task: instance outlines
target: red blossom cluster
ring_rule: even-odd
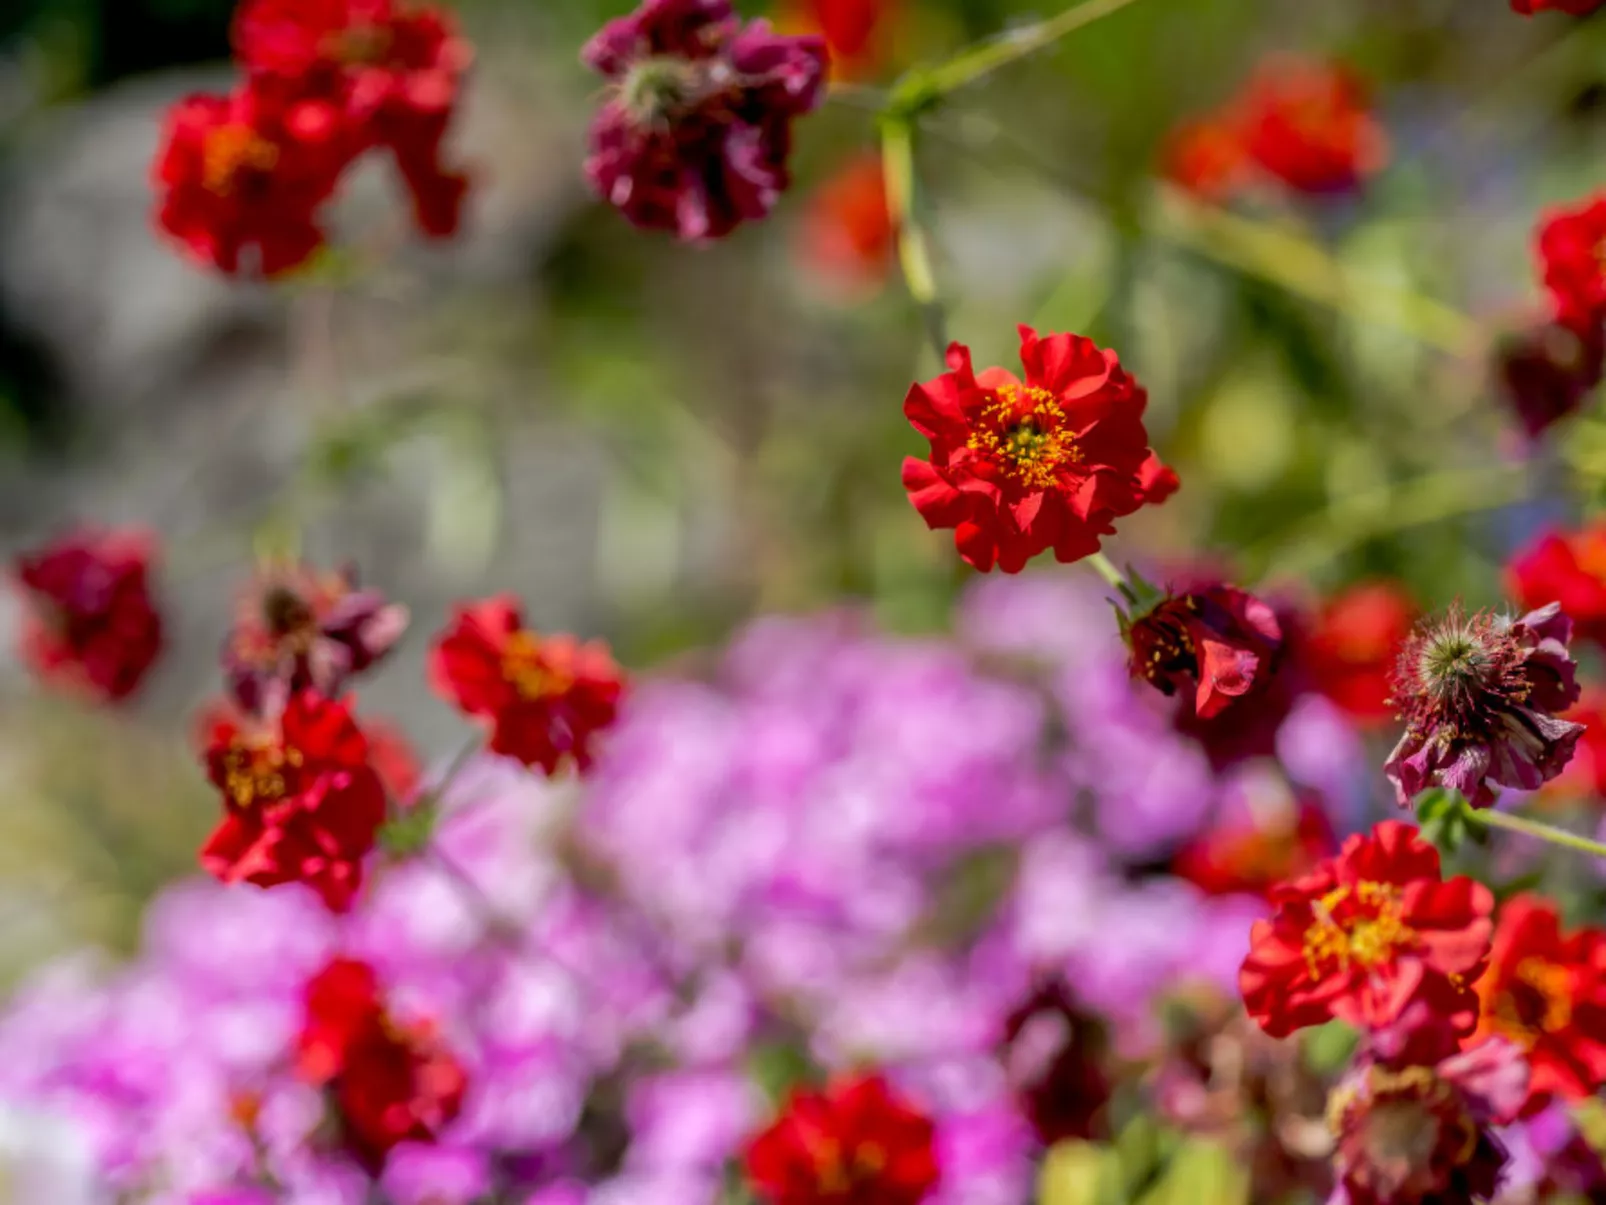
[[[1303,194],[1319,196],[1350,192],[1385,166],[1389,156],[1388,136],[1370,111],[1366,91],[1359,78],[1342,65],[1279,57],[1263,62],[1241,93],[1217,111],[1176,130],[1165,152],[1165,174],[1182,187],[1208,200],[1223,201],[1270,183]]]
[[[439,238],[457,231],[467,176],[442,164],[443,146],[472,53],[442,10],[389,0],[246,0],[235,16],[233,44],[242,79],[227,95],[196,94],[171,109],[153,172],[160,199],[157,223],[196,259],[228,273],[281,274],[302,264],[326,242],[322,213],[351,163],[370,150],[388,151],[407,187],[418,227]]]

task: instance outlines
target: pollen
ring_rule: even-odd
[[[232,122],[206,133],[203,145],[202,181],[206,189],[220,196],[227,196],[233,191],[238,173],[243,169],[270,171],[277,161],[278,151],[274,145],[258,136],[248,125]]]
[[[1370,969],[1392,959],[1399,950],[1414,943],[1417,935],[1403,921],[1401,890],[1395,885],[1363,880],[1353,886],[1337,886],[1315,904],[1316,918],[1304,933],[1303,950],[1308,973],[1314,978],[1335,967],[1345,973],[1354,968]]]
[[[531,701],[561,696],[570,690],[574,683],[573,675],[552,661],[539,637],[535,633],[521,629],[509,637],[501,658],[502,674],[522,698]]]
[[[301,766],[304,760],[300,750],[267,741],[234,744],[224,756],[224,788],[229,798],[242,810],[258,804],[277,802],[288,793],[287,771]]]
[[[1517,964],[1513,980],[1495,1001],[1492,1018],[1495,1026],[1502,1033],[1523,1045],[1531,1047],[1540,1034],[1558,1032],[1567,1028],[1572,1019],[1571,978],[1567,968],[1542,958],[1530,957]]]
[[[1003,472],[1023,486],[1034,489],[1052,488],[1057,482],[1060,469],[1082,459],[1073,434],[1062,427],[1066,418],[1055,395],[1041,387],[1008,385],[996,391],[993,401],[980,413],[976,429],[967,440],[967,448],[994,462]]]

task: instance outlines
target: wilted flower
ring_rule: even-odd
[[[1220,583],[1156,597],[1151,603],[1147,595],[1119,615],[1122,636],[1129,648],[1132,676],[1146,680],[1167,696],[1186,689],[1199,718],[1211,719],[1254,688],[1257,682],[1275,671],[1283,634],[1273,608],[1247,592]]]
[[[1371,724],[1391,719],[1390,678],[1400,647],[1409,636],[1419,611],[1401,586],[1387,580],[1354,586],[1328,599],[1301,638],[1301,662],[1313,685],[1359,723]]]
[[[1482,969],[1488,952],[1493,898],[1487,887],[1463,876],[1442,880],[1438,851],[1403,821],[1384,821],[1370,832],[1349,836],[1338,855],[1270,893],[1274,916],[1254,922],[1239,984],[1248,1011],[1270,1035],[1280,1036],[1336,1018],[1354,1025],[1373,1028],[1394,1023],[1411,1002],[1420,1000],[1461,1033],[1470,1031],[1477,1019],[1477,1001],[1468,984]]]
[[[276,712],[293,692],[310,688],[329,698],[338,694],[351,675],[363,672],[388,654],[404,633],[409,618],[405,606],[389,603],[378,591],[358,589],[350,572],[319,572],[303,565],[270,565],[249,584],[222,653],[231,696],[241,707],[258,714]]]
[[[646,0],[633,14],[609,22],[584,48],[582,59],[611,82],[610,94],[593,122],[586,173],[597,193],[638,226],[669,230],[688,240],[720,238],[741,222],[764,217],[788,185],[792,121],[819,103],[828,55],[822,37],[777,35],[761,20],[744,25],[726,0]]]
[[[745,1170],[756,1193],[770,1205],[920,1205],[938,1182],[939,1170],[934,1147],[934,1127],[930,1119],[899,1095],[879,1076],[871,1075],[838,1082],[821,1091],[795,1091],[772,1126],[752,1140],[745,1154]]]
[[[1503,394],[1529,437],[1535,439],[1553,424],[1577,411],[1600,383],[1606,364],[1606,337],[1596,322],[1579,329],[1564,323],[1546,321],[1501,338],[1496,345],[1493,368]]]
[[[297,1045],[298,1072],[310,1082],[326,1086],[337,1119],[342,1147],[376,1176],[392,1150],[403,1142],[433,1142],[442,1128],[459,1114],[467,1084],[465,1071],[426,1023],[399,1021],[380,998],[378,980],[371,965],[350,959],[337,957],[308,983],[305,994],[305,1020]]]
[[[542,636],[524,627],[517,601],[507,595],[459,607],[452,626],[439,636],[431,652],[430,671],[437,690],[470,715],[484,718],[491,726],[490,749],[553,774],[569,760],[582,772],[591,766],[595,736],[613,723],[623,689],[621,671],[601,642],[582,644],[570,635]]]
[[[1528,1100],[1530,1107],[1542,1106],[1553,1094],[1576,1100],[1591,1097],[1606,1081],[1606,932],[1588,927],[1564,936],[1554,903],[1525,894],[1502,903],[1487,969],[1475,985],[1481,1004],[1479,1035],[1503,1037],[1525,1052],[1531,1071]]]
[[[16,582],[25,593],[27,605],[20,650],[22,658],[41,679],[102,701],[120,701],[135,691],[163,648],[163,621],[152,600],[148,579],[153,553],[152,541],[143,532],[81,530],[17,557],[12,567]]]
[[[910,423],[931,442],[928,459],[905,458],[902,481],[914,506],[932,529],[953,528],[960,557],[981,571],[1019,572],[1032,557],[1052,547],[1057,561],[1071,562],[1099,551],[1101,537],[1114,532],[1114,519],[1134,512],[1151,499],[1156,483],[1142,417],[1147,395],[1122,368],[1115,354],[1078,335],[1058,334],[1040,338],[1030,327],[1020,327],[1024,382],[1000,367],[974,373],[968,348],[955,342],[948,350],[949,372],[910,388],[903,407]]]
[[[362,882],[363,863],[386,816],[386,791],[368,760],[368,743],[345,705],[307,690],[292,697],[280,715],[268,721],[220,711],[210,719],[205,756],[211,781],[222,792],[226,816],[200,851],[201,866],[226,883],[247,882],[266,887],[301,881],[316,890],[332,910],[348,908]]]
[[[1051,981],[1040,985],[1006,1017],[1000,1058],[1024,1113],[1041,1143],[1048,1145],[1070,1139],[1094,1139],[1108,1133],[1104,1112],[1113,1091],[1109,1037],[1102,1019],[1077,1004],[1064,983]]]
[[[1557,320],[1579,332],[1598,331],[1606,314],[1606,267],[1602,267],[1602,252],[1606,247],[1606,195],[1590,197],[1570,208],[1548,212],[1542,217],[1536,241],[1544,286],[1549,293]]]
[[[1493,784],[1531,791],[1560,773],[1570,759],[1584,726],[1557,717],[1580,697],[1574,662],[1567,647],[1573,625],[1555,602],[1516,619],[1484,612],[1468,617],[1454,607],[1443,618],[1424,621],[1404,646],[1396,667],[1393,689],[1406,729],[1385,767],[1401,807],[1408,807],[1419,792],[1434,786],[1457,790],[1477,808],[1494,803]]]
[[[1505,575],[1508,592],[1525,608],[1535,608],[1554,599],[1574,625],[1577,635],[1606,645],[1606,522],[1596,522],[1577,530],[1552,529],[1510,560]]]

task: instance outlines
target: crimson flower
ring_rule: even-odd
[[[1469,1032],[1477,1021],[1477,1001],[1468,984],[1482,970],[1489,947],[1493,898],[1487,887],[1463,876],[1442,880],[1438,851],[1405,822],[1385,820],[1368,833],[1349,836],[1337,856],[1323,861],[1308,873],[1271,890],[1272,918],[1255,921],[1250,933],[1250,950],[1240,971],[1240,989],[1248,1011],[1270,1035],[1279,1037],[1336,1018],[1361,1027],[1377,1028],[1393,1023],[1413,1001],[1424,1001],[1459,1032]]]
[[[897,230],[888,210],[882,161],[877,154],[864,154],[848,162],[826,181],[810,199],[801,229],[797,252],[807,269],[848,300],[875,292],[884,282],[892,263]]]
[[[157,220],[161,228],[184,245],[193,258],[228,273],[243,272],[274,276],[303,264],[325,242],[316,211],[332,194],[353,150],[337,115],[320,105],[298,103],[282,90],[246,85],[225,96],[196,94],[179,101],[169,110],[153,176],[161,196]]]
[[[1211,895],[1253,894],[1268,897],[1279,883],[1300,877],[1336,851],[1336,838],[1324,808],[1317,799],[1307,794],[1263,818],[1254,808],[1250,817],[1234,823],[1217,825],[1182,848],[1172,862],[1172,873]]]
[[[162,619],[153,602],[148,579],[153,556],[152,539],[135,530],[99,531],[85,529],[71,533],[41,548],[20,554],[11,567],[26,603],[20,647],[22,660],[44,681],[104,702],[118,702],[136,691],[164,644]]]
[[[1543,282],[1552,300],[1555,315],[1561,323],[1579,332],[1597,331],[1606,315],[1606,271],[1601,258],[1606,248],[1606,193],[1583,201],[1568,209],[1551,211],[1541,219],[1537,242]]]
[[[1332,1091],[1327,1112],[1336,1143],[1334,1162],[1339,1187],[1333,1199],[1341,1205],[1438,1205],[1492,1199],[1509,1156],[1493,1127],[1512,1121],[1524,1098],[1528,1070],[1517,1047],[1496,1038],[1462,1051],[1449,1027],[1420,1005],[1391,1031],[1374,1035],[1355,1066]]]
[[[770,1205],[919,1205],[932,1192],[939,1179],[932,1120],[898,1095],[879,1075],[869,1075],[838,1081],[822,1091],[795,1091],[773,1125],[751,1141],[745,1153],[745,1172],[757,1194]]]
[[[1577,411],[1600,383],[1606,367],[1606,333],[1599,322],[1590,322],[1579,327],[1549,320],[1504,336],[1495,346],[1494,370],[1501,392],[1531,440],[1538,437],[1553,424]]]
[[[1195,713],[1202,719],[1213,718],[1252,689],[1257,680],[1274,672],[1282,645],[1282,631],[1273,608],[1247,592],[1221,583],[1161,595],[1151,604],[1120,613],[1121,634],[1130,651],[1130,671],[1135,678],[1142,678],[1169,697],[1182,688],[1192,694]]]
[[[633,14],[608,22],[583,49],[583,61],[610,81],[609,95],[592,124],[586,174],[596,192],[638,226],[672,231],[686,241],[723,237],[741,222],[763,218],[790,183],[788,164],[793,119],[813,109],[821,97],[828,53],[822,37],[776,35],[763,20],[744,25],[726,0],[645,0]]]
[[[570,759],[582,773],[593,761],[592,744],[598,732],[613,724],[623,687],[621,671],[601,642],[582,644],[570,635],[541,636],[524,627],[516,599],[502,596],[457,608],[453,625],[438,638],[431,653],[430,672],[437,690],[464,711],[491,724],[490,750],[515,758],[527,766],[540,765],[549,776]]]
[[[1510,0],[1513,12],[1526,15],[1547,11],[1555,11],[1577,16],[1587,15],[1599,9],[1606,0]]]
[[[1062,982],[1046,982],[1035,989],[1005,1020],[1000,1060],[1028,1121],[1044,1146],[1071,1139],[1094,1139],[1108,1134],[1104,1113],[1112,1093],[1109,1040],[1103,1021],[1078,1006]]]
[[[350,572],[319,572],[303,565],[277,564],[266,567],[248,586],[223,649],[223,664],[233,699],[248,712],[276,712],[293,692],[310,688],[327,697],[337,695],[349,678],[371,667],[389,653],[405,630],[409,618],[405,607],[387,602],[378,591],[357,589]]]
[[[1606,645],[1606,522],[1596,522],[1575,531],[1551,530],[1513,558],[1505,574],[1508,591],[1524,608],[1534,608],[1554,599],[1573,622],[1578,636]]]
[[[1409,637],[1419,610],[1401,586],[1387,580],[1356,585],[1327,600],[1301,639],[1301,662],[1314,687],[1344,710],[1351,719],[1368,726],[1389,720],[1394,715],[1390,702],[1390,676],[1401,645]]]
[[[1443,619],[1424,621],[1404,645],[1395,670],[1393,694],[1407,728],[1384,766],[1401,807],[1409,807],[1416,794],[1434,785],[1457,790],[1476,808],[1494,803],[1493,783],[1529,791],[1556,777],[1569,761],[1584,727],[1557,715],[1579,699],[1575,664],[1568,650],[1572,623],[1555,602],[1516,619],[1482,612],[1469,618],[1453,607]]]
[[[248,882],[265,888],[300,881],[318,892],[328,907],[339,912],[349,906],[362,882],[362,860],[372,849],[387,812],[384,786],[370,763],[368,743],[345,704],[305,690],[291,697],[280,716],[262,720],[221,709],[208,718],[205,757],[210,779],[222,793],[226,815],[200,852],[202,867],[226,883]]]
[[[1525,1052],[1531,1069],[1528,1104],[1535,1111],[1556,1095],[1582,1101],[1606,1083],[1606,933],[1591,927],[1563,936],[1554,903],[1524,894],[1501,904],[1488,967],[1475,986],[1482,1008],[1476,1037],[1503,1037]]]
[[[1030,327],[1019,327],[1024,381],[1001,367],[974,373],[968,348],[955,342],[947,351],[948,372],[910,388],[903,405],[907,419],[931,443],[927,459],[906,458],[901,478],[911,501],[931,529],[953,528],[960,557],[980,571],[1019,572],[1032,557],[1052,547],[1057,561],[1072,562],[1100,550],[1100,537],[1114,532],[1114,521],[1169,491],[1151,453],[1142,419],[1147,394],[1120,366],[1117,355],[1076,334],[1039,335]]]
[[[1389,155],[1388,137],[1370,111],[1366,90],[1357,76],[1343,65],[1276,57],[1263,64],[1252,79],[1244,103],[1246,152],[1259,169],[1299,193],[1324,194],[1349,191],[1385,166]]]
[[[304,995],[304,1021],[297,1045],[297,1065],[302,1078],[327,1088],[344,1148],[373,1175],[378,1176],[390,1151],[402,1142],[431,1143],[459,1113],[467,1082],[465,1071],[426,1023],[400,1021],[386,1009],[374,970],[367,963],[337,957],[307,984]]]
[[[255,80],[287,90],[305,106],[321,106],[354,140],[353,154],[372,147],[390,151],[410,192],[418,225],[426,234],[439,237],[456,232],[468,177],[441,164],[442,145],[459,100],[473,50],[457,33],[449,14],[442,9],[394,0],[248,0],[237,12],[233,32],[236,55]]]

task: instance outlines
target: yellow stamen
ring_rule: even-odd
[[[993,401],[979,415],[978,426],[967,441],[968,448],[997,462],[1004,472],[1030,488],[1044,489],[1055,485],[1060,467],[1082,459],[1073,434],[1060,426],[1066,419],[1055,395],[1040,387],[1007,385],[996,391]]]

